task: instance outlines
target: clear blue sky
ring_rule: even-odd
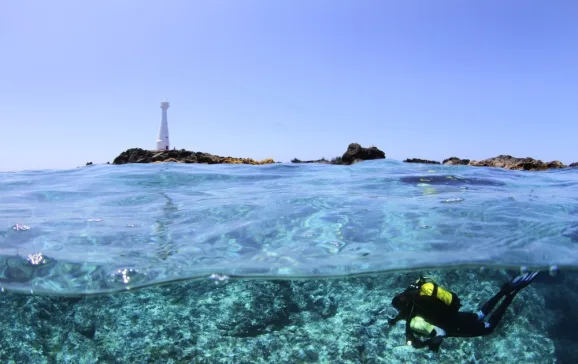
[[[377,146],[393,159],[416,157],[440,160],[452,156],[482,160],[502,153],[570,163],[578,160],[578,1],[429,1],[239,0],[111,1],[18,1],[4,1],[0,8],[0,124],[3,135],[0,144],[0,170],[72,168],[89,161],[100,163],[113,160],[121,151],[131,147],[154,148],[161,118],[160,100],[170,100],[169,123],[172,146],[226,156],[272,158],[277,160],[330,158],[342,154],[350,142]]]

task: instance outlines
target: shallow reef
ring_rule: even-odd
[[[171,284],[101,296],[67,297],[30,296],[6,292],[0,295],[3,314],[0,319],[0,361],[7,363],[95,363],[99,362],[164,363],[264,363],[279,362],[302,363],[322,362],[343,363],[423,363],[427,362],[480,363],[522,362],[527,363],[576,363],[578,349],[570,345],[577,337],[572,328],[578,319],[574,311],[576,277],[562,274],[552,278],[546,273],[517,296],[494,334],[481,338],[446,338],[438,353],[405,345],[405,322],[389,326],[386,312],[394,295],[402,291],[422,274],[432,277],[441,285],[457,293],[463,302],[462,310],[476,310],[516,273],[490,269],[462,269],[456,270],[390,273],[372,276],[332,279],[300,280],[232,280],[216,283],[207,279]]]

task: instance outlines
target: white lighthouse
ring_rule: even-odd
[[[167,110],[169,107],[169,102],[163,101],[162,103],[161,101],[162,117],[161,124],[158,138],[156,143],[157,145],[157,150],[169,150],[170,146],[168,128],[167,114]]]

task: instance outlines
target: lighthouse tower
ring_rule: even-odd
[[[169,107],[169,102],[163,101],[162,103],[161,101],[162,117],[161,124],[158,138],[156,144],[158,150],[169,150],[170,146],[168,128],[167,114],[167,110]]]

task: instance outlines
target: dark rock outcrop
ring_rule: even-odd
[[[357,143],[351,143],[346,151],[341,158],[341,164],[350,164],[354,163],[358,161],[378,159],[385,159],[385,153],[374,146],[367,148],[363,147]]]
[[[417,158],[410,158],[405,160],[402,162],[409,163],[414,163],[431,164],[440,164],[440,162],[436,161],[428,160]]]
[[[290,161],[293,163],[313,163],[345,165],[349,165],[359,161],[377,159],[386,159],[385,153],[374,146],[367,148],[362,147],[357,143],[351,143],[348,147],[347,151],[342,155],[344,156],[334,158],[330,161],[324,158],[317,160],[303,161],[296,158]]]
[[[471,161],[468,165],[476,166],[497,167],[512,170],[535,170],[533,171],[561,168],[567,168],[564,164],[559,161],[544,162],[531,158],[518,158],[507,155],[499,155],[499,156],[479,161]]]
[[[150,150],[146,150],[139,148],[132,148],[123,152],[113,160],[113,164],[140,163],[169,162],[192,163],[219,164],[223,164],[227,163],[234,164],[249,164],[254,165],[275,163],[273,159],[266,159],[259,162],[249,158],[245,158],[223,157],[214,155],[207,153],[187,151],[183,149],[179,150],[170,150],[164,151]]]
[[[446,165],[466,165],[473,166],[494,167],[512,170],[530,170],[535,171],[553,169],[568,167],[559,161],[545,162],[531,158],[518,158],[507,155],[499,155],[499,156],[478,161],[466,159],[461,159],[456,157],[452,157],[445,160],[442,163]]]
[[[471,162],[470,161],[469,159],[462,159],[455,157],[449,157],[451,158],[445,159],[442,163],[442,164],[447,165],[467,165]]]
[[[574,162],[569,165],[568,166],[568,167],[573,168],[574,168],[578,167],[578,162]]]
[[[317,160],[302,161],[296,158],[295,157],[292,161],[291,159],[291,163],[300,164],[316,163],[325,164],[336,164],[324,158]]]

